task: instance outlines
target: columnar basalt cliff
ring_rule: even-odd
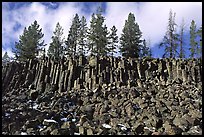
[[[68,91],[72,89],[94,89],[100,86],[111,84],[115,84],[117,87],[124,86],[130,87],[135,86],[143,86],[142,83],[151,79],[157,80],[159,82],[168,83],[174,80],[181,80],[185,83],[186,82],[194,82],[197,84],[201,82],[202,74],[202,65],[200,60],[193,59],[189,60],[173,59],[131,59],[108,57],[97,57],[93,56],[86,58],[81,56],[77,58],[65,58],[58,62],[54,61],[50,59],[38,60],[28,60],[25,64],[13,63],[7,66],[3,67],[2,73],[3,87],[3,91],[5,91],[22,87],[27,87],[32,84],[35,88],[43,92],[51,86],[55,86],[59,92]]]
[[[9,135],[202,135],[202,64],[200,59],[152,59],[148,58],[138,59],[130,59],[106,57],[99,57],[91,56],[86,58],[81,56],[73,58],[65,58],[58,62],[50,59],[29,60],[24,63],[13,62],[3,67],[2,72],[2,134]]]

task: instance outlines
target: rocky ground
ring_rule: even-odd
[[[93,90],[73,90],[59,93],[54,84],[49,89],[42,93],[31,86],[28,88],[21,87],[17,90],[12,90],[6,93],[2,97],[2,134],[17,135],[167,135],[174,135],[178,134],[183,135],[202,135],[202,83],[184,82],[180,79],[175,79],[177,80],[166,82],[166,83],[154,80],[144,81],[141,86],[133,87],[128,88],[124,86],[117,88],[115,83],[104,85]]]

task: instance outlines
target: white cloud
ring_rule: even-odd
[[[114,24],[116,26],[118,30],[118,34],[120,35],[122,31],[122,29],[127,19],[130,12],[134,13],[134,14],[142,32],[143,32],[143,38],[148,39],[150,39],[151,43],[151,47],[152,46],[162,40],[166,30],[169,14],[170,9],[172,9],[172,11],[176,13],[176,22],[179,26],[181,24],[182,18],[184,18],[186,23],[187,29],[188,31],[190,24],[191,20],[195,20],[195,21],[199,27],[202,23],[202,3],[200,2],[150,2],[130,3],[132,2],[126,3],[113,3],[109,2],[108,4],[107,2],[107,7],[106,22],[108,27],[110,27]]]
[[[86,13],[81,13],[82,6],[76,3],[69,3],[71,2],[64,3],[60,3],[58,8],[54,10],[49,8],[41,3],[35,2],[34,2],[30,4],[23,5],[19,8],[14,10],[9,10],[9,3],[3,3],[2,16],[3,14],[2,27],[2,44],[4,49],[11,50],[11,47],[7,47],[12,44],[13,46],[15,41],[18,41],[19,35],[23,34],[24,27],[27,27],[36,20],[38,21],[38,24],[40,24],[40,28],[42,28],[42,32],[44,33],[44,38],[46,45],[47,43],[46,50],[47,50],[51,41],[51,37],[53,34],[53,32],[58,21],[64,30],[64,37],[67,37],[68,31],[70,27],[73,17],[77,12],[80,16],[83,15],[88,18],[90,17]],[[14,27],[17,23],[22,25],[21,26],[18,30],[14,30]],[[53,6],[52,2],[50,6]]]
[[[176,22],[179,26],[183,17],[186,23],[187,29],[189,29],[190,23],[193,18],[199,27],[202,23],[202,2],[173,2],[175,3],[167,2],[142,2],[138,3],[128,2],[106,2],[106,12],[104,15],[106,18],[106,24],[110,29],[114,24],[118,30],[118,34],[120,37],[121,32],[129,13],[132,12],[134,14],[142,32],[143,32],[143,38],[150,39],[152,46],[158,42],[161,41],[165,33],[170,9],[174,12],[176,12]],[[25,4],[13,10],[9,10],[9,3],[3,2],[2,7],[2,46],[3,44],[2,52],[11,51],[11,49],[10,44],[14,45],[14,42],[18,40],[20,34],[22,34],[24,27],[28,27],[35,20],[37,20],[41,27],[44,34],[45,43],[48,44],[46,48],[47,49],[51,40],[52,33],[58,21],[64,30],[64,37],[67,38],[68,31],[75,13],[78,13],[80,17],[83,15],[86,17],[88,26],[91,18],[91,14],[95,12],[97,7],[99,3],[92,6],[89,10],[93,12],[89,14],[86,12],[86,8],[83,4],[71,2],[60,3],[57,9],[53,9],[49,8],[45,5],[41,3],[35,2],[29,4]],[[16,31],[14,28],[16,24],[21,24],[20,28]],[[49,2],[50,6],[54,7],[57,5]],[[8,54],[12,55],[11,52]]]

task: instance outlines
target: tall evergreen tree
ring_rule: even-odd
[[[184,48],[185,50],[184,45],[184,38],[185,24],[184,19],[182,19],[182,22],[180,26],[179,39],[179,48],[180,46],[179,58],[185,58],[185,52]]]
[[[75,14],[75,17],[73,18],[71,26],[69,32],[67,39],[65,42],[66,45],[65,50],[68,52],[65,54],[72,55],[70,56],[74,55],[75,56],[77,52],[77,46],[79,42],[79,38],[80,26],[80,22],[78,14]]]
[[[63,46],[62,46],[64,42],[64,38],[62,38],[63,32],[63,28],[60,26],[59,21],[56,26],[54,33],[53,31],[54,36],[52,36],[52,42],[50,44],[48,51],[48,55],[49,57],[53,57],[57,60],[61,59],[60,58],[63,54]]]
[[[26,61],[28,59],[32,59],[36,58],[37,55],[42,51],[44,46],[45,46],[44,41],[42,39],[44,35],[42,32],[42,29],[38,28],[41,26],[36,22],[38,21],[34,21],[34,23],[29,26],[28,29],[25,26],[23,34],[19,36],[19,42],[15,42],[15,49],[13,49],[14,54],[17,60],[22,61]]]
[[[147,44],[146,40],[144,38],[143,43],[141,47],[141,52],[140,57],[146,57],[144,56],[151,57],[152,56],[152,52],[150,48]]]
[[[10,57],[9,57],[7,52],[5,52],[4,56],[2,58],[2,65],[6,65],[9,61],[10,63]]]
[[[196,54],[197,49],[197,45],[198,45],[196,41],[196,35],[197,37],[196,32],[196,25],[194,20],[191,21],[190,30],[190,46],[192,47],[189,48],[191,53],[190,56],[192,58],[194,58]]]
[[[91,17],[90,26],[90,28],[88,30],[88,49],[91,53],[92,55],[94,53],[94,49],[96,48],[94,48],[96,45],[96,35],[95,26],[96,18],[94,12]]]
[[[86,18],[83,16],[82,15],[80,28],[79,37],[79,54],[81,55],[85,55],[86,54],[87,44],[87,34],[88,26],[87,28]]]
[[[142,40],[141,39],[142,33],[139,28],[139,25],[135,22],[135,18],[134,14],[130,13],[129,12],[128,19],[129,20],[125,20],[125,25],[122,31],[122,34],[120,40],[121,48],[120,46],[120,51],[124,57],[131,57],[135,58],[139,57],[141,45]]]
[[[100,8],[100,6],[97,11],[97,14],[92,14],[91,23],[90,21],[90,26],[88,34],[89,44],[89,50],[90,50],[92,54],[101,55],[107,55],[108,50],[107,46],[108,42],[107,35],[108,37],[108,31],[106,25],[103,25],[105,19],[102,15]]]
[[[197,34],[199,38],[199,47],[197,52],[198,56],[198,57],[202,57],[202,26],[198,29]]]
[[[172,10],[170,10],[169,15],[167,30],[167,31],[163,39],[163,42],[158,46],[160,47],[165,46],[165,54],[164,52],[163,57],[165,57],[169,56],[171,58],[175,58],[178,53],[177,51],[178,43],[178,34],[176,32],[176,28],[177,24],[175,22],[175,18],[176,14],[174,13],[173,15]]]
[[[114,25],[111,29],[111,34],[110,32],[109,36],[108,40],[109,38],[109,43],[108,50],[110,53],[113,58],[113,54],[117,52],[115,51],[117,46],[116,43],[118,43],[118,41],[117,30],[115,26]]]

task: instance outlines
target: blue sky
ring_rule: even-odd
[[[202,2],[139,2],[62,2],[58,3],[54,2],[3,2],[2,5],[2,56],[7,50],[9,56],[13,56],[11,51],[14,46],[15,41],[18,41],[19,35],[21,35],[23,31],[24,27],[28,27],[35,20],[37,20],[41,27],[44,34],[44,40],[47,45],[46,49],[48,49],[49,43],[51,42],[51,38],[54,29],[58,21],[64,30],[64,35],[65,39],[67,38],[69,27],[70,29],[71,22],[75,14],[78,13],[80,17],[85,16],[89,27],[90,18],[92,13],[96,12],[97,7],[101,4],[104,10],[103,16],[105,16],[105,23],[109,29],[114,25],[115,25],[118,30],[117,34],[120,37],[122,30],[129,13],[131,12],[135,15],[137,24],[138,23],[143,34],[142,38],[150,41],[150,46],[153,51],[153,57],[162,57],[163,53],[163,50],[158,48],[158,46],[162,39],[165,34],[166,29],[168,20],[169,10],[172,9],[172,11],[176,13],[176,23],[180,25],[183,17],[186,24],[186,43],[188,46],[189,36],[189,29],[191,20],[195,20],[198,29],[202,23]]]

